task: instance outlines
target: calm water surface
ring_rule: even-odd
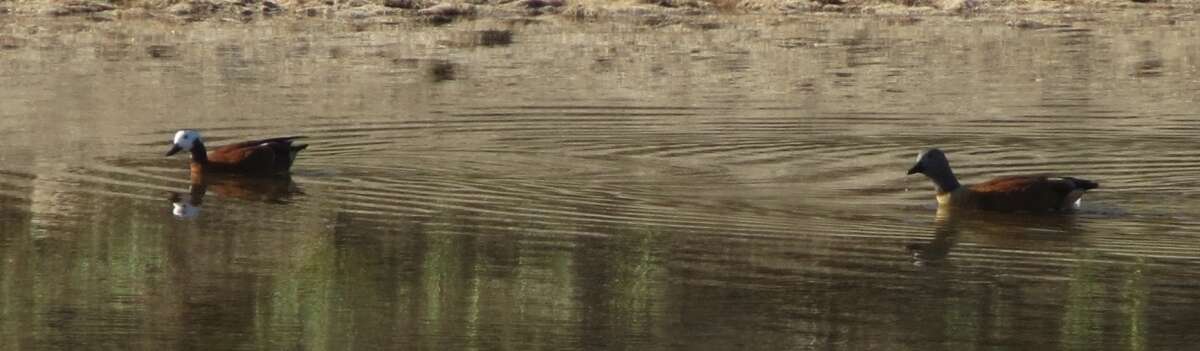
[[[1187,15],[1064,19],[1071,27],[1024,30],[987,20],[808,19],[719,21],[703,26],[558,25],[478,21],[438,28],[275,23],[170,25],[151,23],[8,22],[0,28],[0,122],[0,349],[460,349],[1183,350],[1200,343],[1200,69],[1200,24]],[[918,149],[944,147],[965,182],[1014,173],[1061,172],[1102,182],[1076,216],[938,215],[928,181],[904,175]],[[171,134],[182,127],[202,129],[209,146],[252,137],[304,134],[309,144],[288,180],[222,178],[191,186],[183,158],[163,158]],[[512,29],[512,42],[480,43],[481,30]]]

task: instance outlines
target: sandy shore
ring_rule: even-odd
[[[722,15],[756,15],[781,16],[804,15],[859,16],[1002,16],[1011,18],[1017,26],[1038,26],[1043,24],[1035,19],[1042,15],[1152,13],[1191,18],[1200,13],[1200,0],[1077,0],[1055,1],[1033,0],[111,0],[75,0],[55,1],[33,0],[0,0],[0,18],[35,18],[80,17],[97,21],[143,20],[152,19],[167,22],[187,23],[200,21],[245,22],[285,18],[301,19],[308,18],[370,23],[426,23],[433,25],[486,18],[495,19],[534,19],[559,22],[584,21],[629,21],[650,26],[691,22],[696,19]]]

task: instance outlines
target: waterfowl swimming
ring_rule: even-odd
[[[1067,211],[1072,210],[1078,206],[1080,198],[1086,190],[1097,188],[1099,183],[1088,180],[1069,177],[1056,177],[1048,175],[1024,175],[1000,177],[982,183],[971,185],[961,185],[954,174],[945,155],[941,150],[934,148],[920,153],[915,165],[907,171],[909,175],[920,173],[925,175],[932,180],[935,186],[937,200],[940,206],[997,211],[1017,211],[1040,212]]]
[[[306,148],[304,144],[293,144],[293,140],[303,137],[299,136],[283,137],[248,141],[222,146],[207,152],[198,132],[193,130],[180,130],[175,134],[172,147],[165,155],[170,156],[181,151],[191,151],[191,170],[194,175],[209,172],[232,173],[258,175],[268,175],[288,172],[298,152]]]

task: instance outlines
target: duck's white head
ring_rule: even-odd
[[[170,156],[181,151],[191,151],[195,144],[200,141],[200,136],[198,132],[194,130],[179,130],[174,136],[171,149],[166,154],[166,156]]]

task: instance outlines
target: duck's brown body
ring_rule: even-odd
[[[1071,210],[1075,208],[1084,191],[1098,187],[1096,183],[1085,180],[1067,177],[1054,177],[1046,175],[1026,175],[1001,177],[982,183],[963,186],[948,192],[944,191],[937,194],[939,204],[953,207],[997,211],[1009,211],[1049,212]]]
[[[259,174],[276,174],[288,172],[297,153],[307,147],[307,145],[293,145],[293,140],[301,137],[287,137],[248,141],[219,147],[214,149],[206,155],[207,162],[197,162],[194,157],[191,168],[195,172],[213,172]]]
[[[931,149],[919,154],[917,163],[908,171],[909,175],[919,173],[924,174],[934,182],[939,205],[958,208],[998,211],[1011,211],[1046,212],[1074,210],[1084,192],[1098,187],[1097,182],[1069,177],[1055,177],[1047,175],[1028,175],[1000,177],[986,182],[972,185],[961,185],[954,174],[944,153],[937,149]]]

